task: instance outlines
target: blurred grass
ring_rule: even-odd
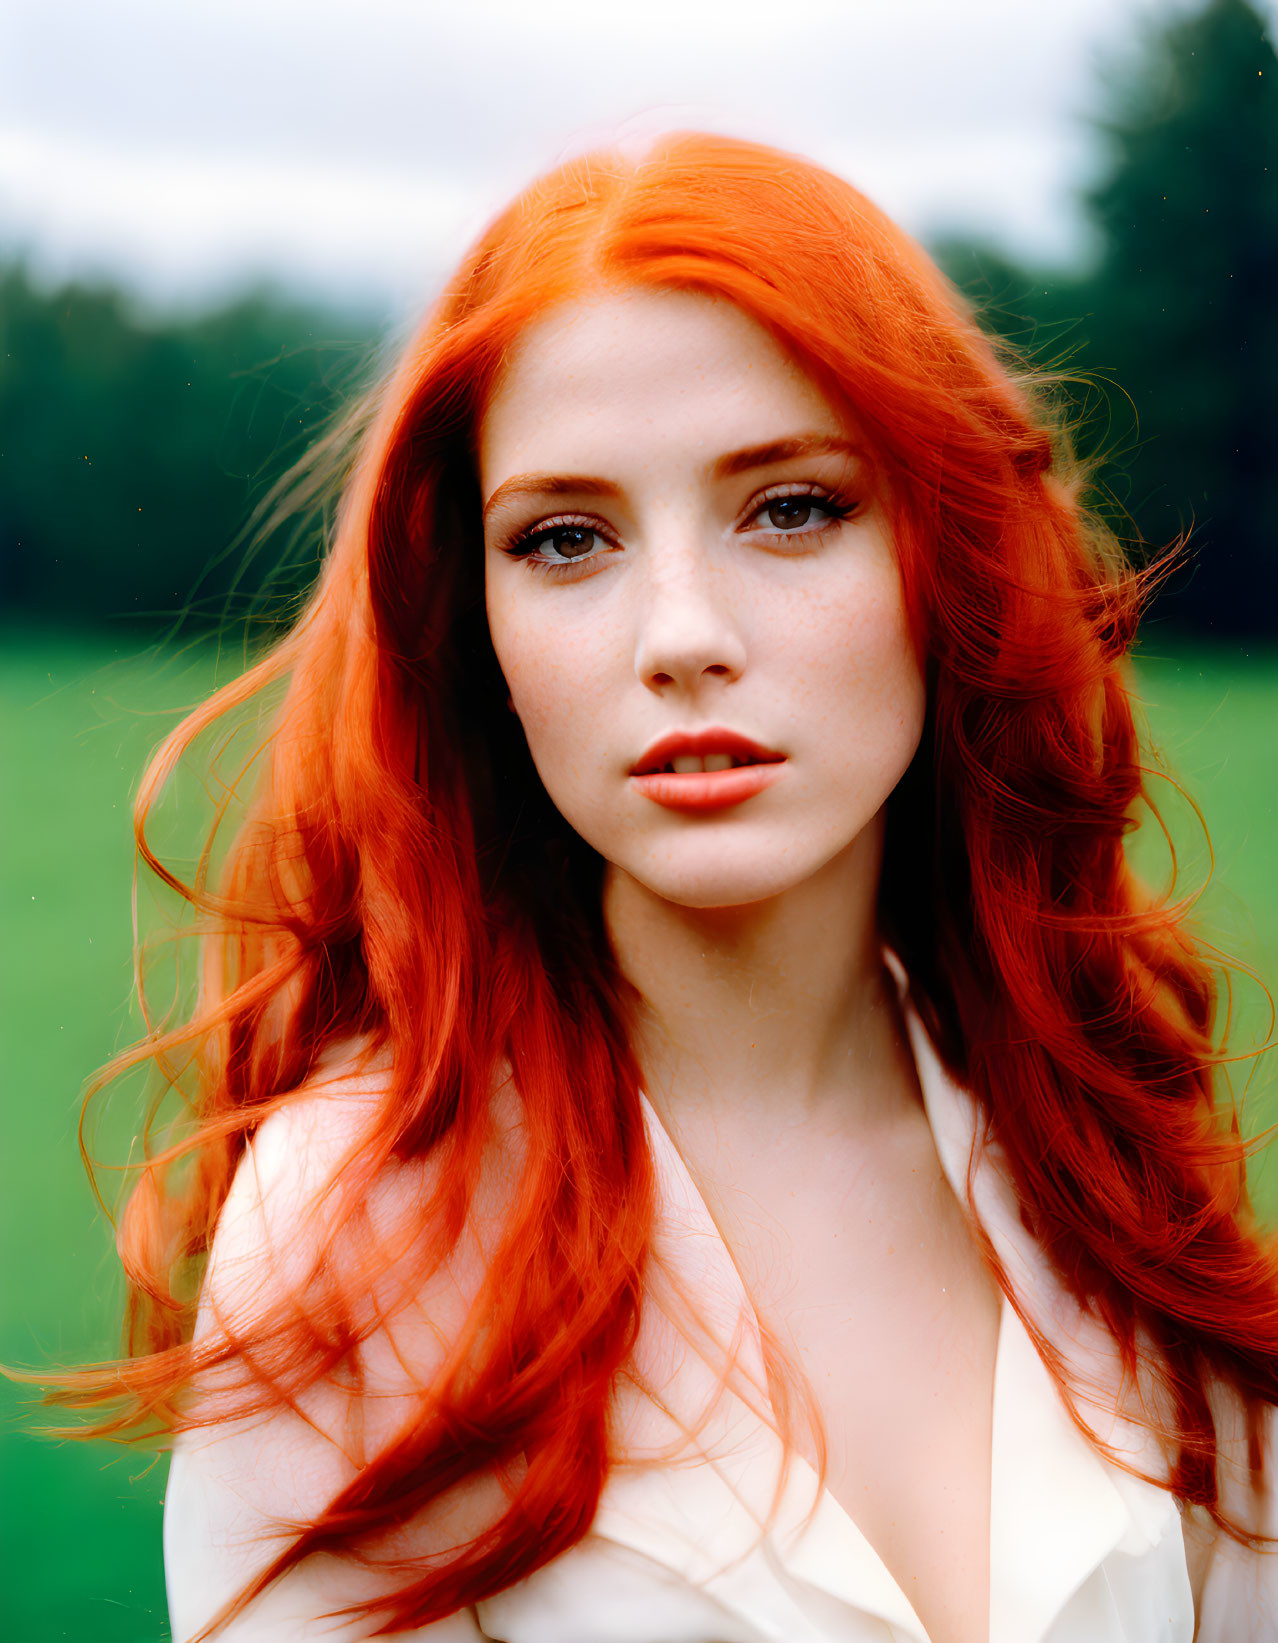
[[[34,1366],[109,1356],[118,1345],[121,1290],[107,1227],[88,1192],[75,1143],[80,1088],[86,1076],[137,1033],[131,1009],[131,796],[147,754],[183,710],[206,694],[218,670],[212,649],[138,656],[127,641],[10,631],[0,651],[4,783],[0,784],[0,826],[6,867],[0,893],[5,939],[0,955],[0,1064],[5,1071],[0,1187],[0,1361]],[[0,1635],[9,1643],[157,1643],[167,1638],[158,1522],[165,1464],[99,1445],[51,1444],[30,1435],[32,1391],[0,1381]],[[1194,913],[1201,932],[1278,983],[1278,657],[1180,652],[1142,658],[1136,682],[1157,742],[1205,813],[1216,850],[1216,875]],[[1203,878],[1208,861],[1192,811],[1169,784],[1160,783],[1187,886]],[[1260,1069],[1245,1109],[1249,1132],[1278,1117],[1272,1055]],[[1239,1043],[1260,1041],[1268,1031],[1267,1005],[1256,985],[1239,991]],[[126,1157],[133,1119],[122,1101],[97,1131],[97,1151],[114,1158]],[[1278,1177],[1271,1150],[1252,1170],[1262,1212],[1278,1220]],[[1166,851],[1152,828],[1142,828],[1135,850],[1141,869],[1156,883],[1165,876]],[[1249,1062],[1234,1075],[1241,1091]]]
[[[0,655],[4,769],[0,816],[5,865],[0,900],[5,938],[0,955],[0,1062],[6,1078],[1,1100],[0,1265],[5,1290],[0,1316],[0,1362],[32,1366],[99,1359],[119,1350],[122,1290],[108,1227],[90,1195],[75,1140],[81,1083],[94,1069],[135,1037],[139,1026],[131,1009],[131,796],[145,758],[185,705],[193,705],[213,682],[213,653],[202,648],[181,658],[137,655],[137,642],[9,632]],[[104,1445],[52,1444],[28,1434],[32,1389],[0,1382],[0,1635],[10,1643],[154,1643],[167,1638],[158,1515],[166,1463]],[[98,1148],[110,1157],[127,1157],[130,1125],[123,1111],[102,1129]]]
[[[1199,650],[1158,651],[1151,646],[1138,658],[1133,685],[1153,742],[1153,767],[1165,771],[1146,784],[1177,851],[1177,895],[1186,896],[1203,887],[1187,921],[1202,940],[1241,967],[1229,976],[1230,1042],[1238,1060],[1225,1071],[1228,1085],[1240,1101],[1245,1132],[1253,1136],[1278,1120],[1278,1054],[1246,1054],[1274,1038],[1273,1000],[1278,997],[1278,651]],[[1164,889],[1170,882],[1171,855],[1159,828],[1147,819],[1130,842],[1132,863],[1151,885]],[[1252,1158],[1248,1177],[1258,1212],[1271,1224],[1278,1223],[1278,1143]]]

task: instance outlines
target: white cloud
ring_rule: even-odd
[[[143,288],[154,293],[215,292],[254,276],[280,276],[322,290],[366,291],[407,301],[445,266],[476,226],[474,194],[448,173],[407,176],[384,169],[309,165],[267,158],[246,166],[238,156],[181,154],[111,145],[93,145],[75,137],[0,131],[0,214],[10,222],[32,224],[27,241],[38,263],[53,272],[73,266],[134,267]]]
[[[0,239],[29,241],[51,272],[95,263],[125,270],[156,294],[205,291],[251,271],[413,303],[508,195],[557,157],[617,130],[679,125],[735,131],[802,151],[848,175],[915,232],[966,222],[1002,234],[1018,249],[1063,256],[1079,234],[1069,190],[1087,155],[1082,123],[1097,43],[1124,33],[1140,0],[1062,0],[1029,9],[1021,0],[791,0],[650,0],[625,7],[573,0],[190,0],[30,1],[20,12],[0,68]]]

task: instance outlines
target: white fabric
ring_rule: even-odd
[[[921,1623],[873,1547],[827,1490],[806,1530],[803,1518],[815,1501],[815,1473],[795,1458],[781,1507],[767,1535],[761,1533],[782,1463],[779,1440],[760,1416],[732,1392],[716,1396],[715,1341],[695,1351],[675,1325],[674,1290],[662,1286],[665,1273],[696,1298],[719,1342],[739,1340],[739,1369],[760,1387],[765,1378],[757,1322],[730,1254],[673,1143],[645,1097],[643,1104],[660,1187],[652,1286],[633,1359],[638,1376],[618,1383],[616,1409],[622,1444],[635,1457],[682,1451],[655,1469],[620,1467],[610,1477],[589,1535],[562,1557],[453,1621],[404,1635],[435,1643],[482,1637],[526,1643],[928,1643]],[[1015,1310],[1003,1301],[994,1385],[989,1643],[1278,1643],[1278,1555],[1258,1559],[1224,1543],[1213,1555],[1196,1619],[1180,1512],[1171,1494],[1104,1460],[1079,1432]],[[1084,1410],[1099,1435],[1146,1470],[1158,1473],[1158,1452],[1141,1428],[1113,1411],[1122,1398],[1113,1342],[1069,1299],[1024,1226],[994,1147],[987,1149],[974,1183],[978,1215],[1034,1321],[1097,1388],[1098,1408]],[[221,1494],[199,1443],[179,1443],[166,1497],[165,1558],[176,1643],[188,1636],[214,1593],[225,1599],[242,1569],[229,1546],[245,1503]],[[961,1202],[980,1110],[945,1072],[916,1014],[906,1013],[937,1155]],[[287,1592],[268,1597],[226,1634],[227,1643],[363,1638],[368,1632],[323,1623],[322,1584],[294,1576]],[[709,1406],[713,1412],[691,1444],[685,1434]],[[661,1389],[661,1407],[636,1382]]]

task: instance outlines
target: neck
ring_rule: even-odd
[[[696,1111],[713,1117],[728,1108],[765,1118],[880,1122],[916,1096],[912,1076],[903,1080],[902,1034],[894,984],[884,971],[876,908],[883,825],[879,821],[812,877],[775,898],[738,907],[691,908],[666,901],[617,868],[609,868],[604,882],[604,919],[618,964],[643,1001],[633,1028],[647,1095],[663,1116]]]

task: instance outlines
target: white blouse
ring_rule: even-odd
[[[739,1341],[739,1367],[759,1389],[766,1385],[758,1324],[732,1258],[678,1151],[645,1096],[643,1105],[659,1185],[652,1283],[632,1361],[639,1376],[618,1378],[617,1427],[629,1456],[666,1455],[660,1466],[614,1469],[587,1537],[548,1565],[454,1620],[395,1636],[439,1643],[487,1637],[509,1643],[929,1643],[908,1599],[862,1532],[802,1459],[794,1458],[780,1510],[764,1533],[782,1458],[780,1442],[757,1407],[719,1386],[716,1365],[725,1341]],[[990,1536],[990,1643],[1278,1643],[1278,1555],[1247,1554],[1222,1537],[1191,1560],[1174,1496],[1107,1461],[1081,1435],[1015,1309],[1003,1300],[994,1380]],[[245,1463],[216,1432],[177,1442],[165,1501],[165,1561],[174,1643],[185,1643],[256,1565],[263,1526],[244,1497]],[[992,1142],[983,1152],[974,1185],[977,1213],[1029,1315],[1096,1389],[1097,1404],[1079,1408],[1104,1441],[1156,1476],[1162,1463],[1152,1438],[1119,1413],[1122,1374],[1113,1341],[1069,1296],[1021,1222],[1017,1201]],[[303,1565],[222,1633],[226,1643],[352,1643],[369,1629],[322,1618],[343,1597]],[[961,1203],[980,1116],[978,1105],[944,1070],[916,1013],[906,1007],[911,1041],[938,1157]],[[663,1274],[675,1275],[716,1333],[702,1354],[681,1333]],[[1263,1528],[1278,1533],[1272,1482]],[[661,1388],[661,1407],[637,1383]],[[692,1443],[685,1435],[711,1409]]]

